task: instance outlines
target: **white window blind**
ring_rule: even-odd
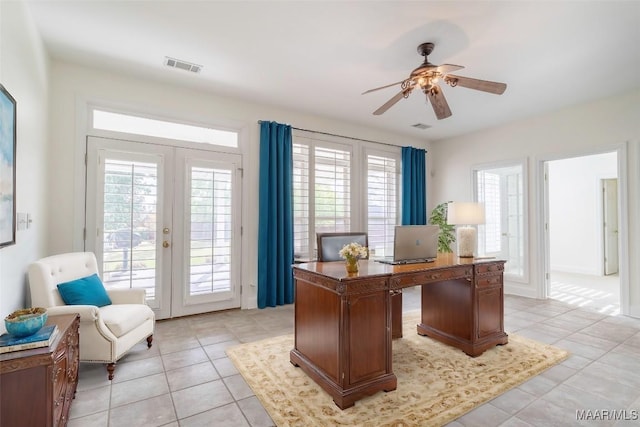
[[[314,151],[315,169],[314,168],[315,178],[314,194],[315,204],[315,232],[345,232],[350,231],[351,219],[350,197],[351,177],[351,156],[349,152],[342,150],[316,147]]]
[[[369,234],[369,245],[377,257],[392,254],[394,226],[398,223],[400,149],[394,152],[386,147],[382,150],[372,144],[362,147],[362,143],[345,139],[328,141],[294,134],[293,155],[293,183],[294,255],[296,259],[316,258],[316,232],[337,232],[364,231]],[[361,165],[362,173],[355,173],[352,168]]]
[[[191,238],[190,242],[189,273],[190,295],[198,295],[231,291],[232,194],[232,171],[228,170],[199,167],[192,167],[190,180],[191,184],[190,204],[189,208],[190,218],[189,228]]]
[[[524,274],[524,264],[523,253],[524,243],[523,238],[524,234],[523,191],[522,173],[510,173],[505,176],[506,184],[507,214],[507,227],[509,254],[509,263],[505,267],[505,273],[518,275],[520,276]]]
[[[154,282],[156,261],[155,256],[156,225],[158,173],[156,164],[112,159],[104,159],[103,215],[103,279],[106,285],[112,288],[145,288],[147,293],[147,298],[154,298],[155,294]]]
[[[397,223],[398,182],[397,161],[393,158],[371,155],[367,155],[367,226],[369,247],[372,255],[379,256],[388,256],[393,254],[394,228]]]
[[[480,252],[486,254],[501,252],[501,226],[502,222],[501,207],[501,196],[500,175],[494,173],[483,171],[479,171],[477,180],[478,186],[477,190],[478,194],[478,201],[485,203],[485,224],[479,227],[479,239]]]
[[[310,256],[310,247],[309,243],[310,239],[310,214],[311,210],[310,203],[310,147],[306,144],[293,144],[292,150],[293,164],[293,169],[292,173],[293,179],[293,194],[294,240],[294,258],[306,258]]]

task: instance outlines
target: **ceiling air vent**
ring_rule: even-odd
[[[165,57],[165,65],[171,67],[180,69],[196,73],[200,72],[203,66],[173,58]]]
[[[423,130],[430,128],[432,126],[422,123],[415,123],[417,124],[413,124],[412,127]]]

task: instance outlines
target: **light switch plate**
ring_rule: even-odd
[[[27,223],[27,217],[26,213],[19,213],[21,212],[17,213],[17,230],[22,230],[26,229]]]

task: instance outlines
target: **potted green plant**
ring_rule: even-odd
[[[452,225],[447,223],[447,206],[449,202],[445,202],[436,206],[431,212],[429,219],[429,224],[438,225],[440,228],[438,243],[438,252],[447,253],[453,252],[451,245],[456,241],[455,232],[455,227]]]

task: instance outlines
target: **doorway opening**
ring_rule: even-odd
[[[548,206],[548,241],[549,257],[548,270],[549,276],[547,294],[549,298],[582,307],[588,307],[607,315],[621,314],[621,300],[618,251],[618,208],[619,204],[618,189],[618,151],[549,161],[545,162],[546,189]]]

